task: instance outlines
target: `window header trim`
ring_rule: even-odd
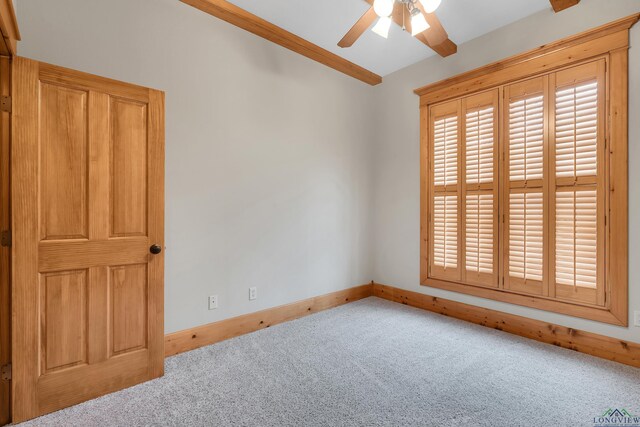
[[[629,44],[628,30],[640,19],[640,12],[590,30],[552,42],[522,53],[414,90],[421,99],[421,106],[427,105],[470,94],[546,72],[550,72],[558,68],[620,49],[628,48]]]

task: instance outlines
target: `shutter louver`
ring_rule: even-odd
[[[435,195],[434,200],[433,225],[433,237],[434,243],[433,248],[434,254],[434,264],[441,267],[454,269],[457,268],[458,238],[458,203],[456,195]]]
[[[597,140],[598,135],[597,128],[598,116],[597,81],[585,84],[556,90],[556,127],[555,131],[556,139],[555,143],[556,155],[556,177],[566,177],[592,176],[597,174]]]
[[[466,199],[466,270],[481,273],[493,274],[494,268],[494,202],[492,193],[486,194],[467,194]]]
[[[434,185],[452,185],[457,183],[458,145],[458,119],[455,115],[442,118],[435,121],[434,130]]]
[[[596,288],[597,278],[597,199],[595,190],[579,190],[575,191],[561,191],[556,194],[556,282],[560,284],[592,288]]]
[[[539,95],[511,102],[509,118],[509,152],[510,180],[523,180],[542,179],[543,175],[544,108],[543,96]]]
[[[493,105],[489,107],[466,113],[466,138],[465,142],[466,164],[466,183],[470,184],[489,183],[493,181],[494,155],[494,112]]]
[[[510,220],[509,225],[509,270],[510,276],[526,280],[542,281],[543,277],[543,194],[536,192],[528,192],[524,193],[511,193],[509,203]]]

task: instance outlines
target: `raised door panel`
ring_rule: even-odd
[[[110,106],[111,136],[111,236],[117,237],[146,235],[147,226],[147,104],[112,97]]]
[[[87,362],[87,270],[72,271],[51,273],[41,275],[40,297],[41,301],[40,310],[42,370],[43,375],[59,369],[80,365]]]
[[[41,219],[40,235],[42,240],[50,240],[88,238],[87,182],[88,120],[87,102],[88,95],[86,91],[51,84],[43,83],[40,89],[40,131],[41,181]]]
[[[119,354],[147,347],[147,319],[148,291],[147,264],[119,266],[110,268],[111,275],[110,284],[110,306],[112,310],[112,354]]]

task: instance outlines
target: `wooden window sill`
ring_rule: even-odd
[[[610,308],[563,301],[542,296],[530,295],[509,290],[487,287],[429,278],[421,282],[421,286],[436,288],[479,297],[492,300],[514,304],[567,315],[606,323],[621,326],[628,326],[628,318],[620,313],[616,313]]]

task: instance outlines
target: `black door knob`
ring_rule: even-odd
[[[162,249],[163,248],[159,245],[155,244],[150,247],[150,252],[155,255],[161,253]]]

